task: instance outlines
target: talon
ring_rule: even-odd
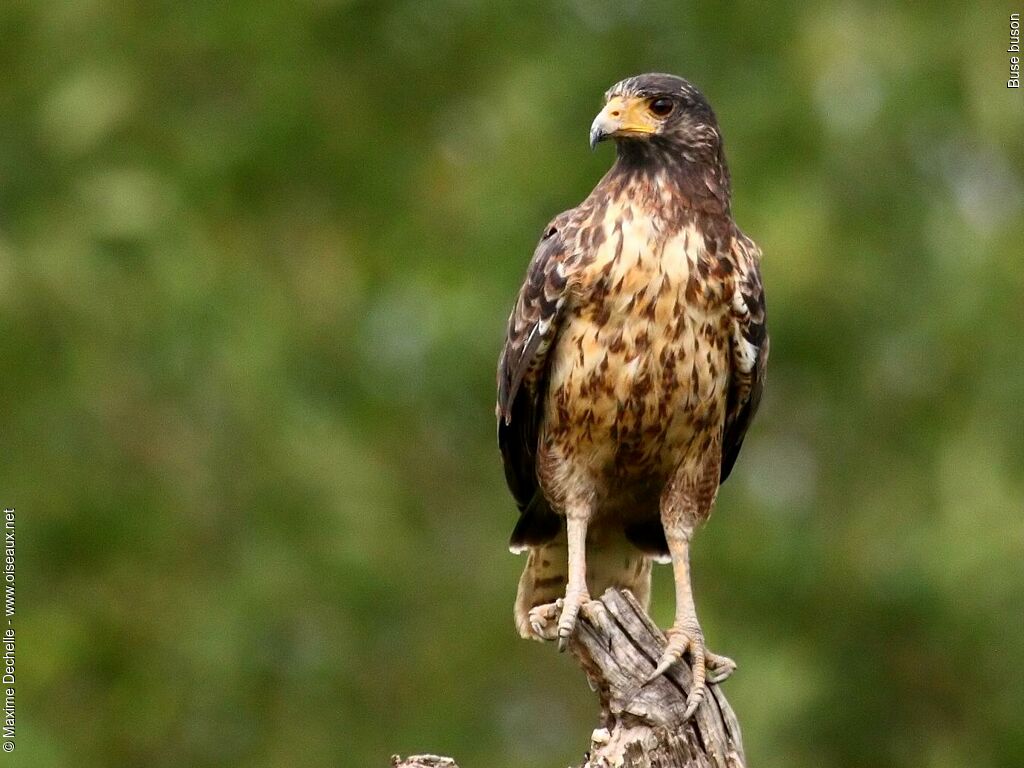
[[[655,669],[646,679],[642,685],[646,685],[650,683],[666,672],[674,662],[673,660],[663,658]]]
[[[655,669],[646,680],[644,685],[648,684],[663,674],[675,663],[679,661],[685,651],[692,646],[692,640],[688,632],[669,629],[669,641]]]
[[[704,699],[707,687],[703,685],[699,688],[693,687],[687,697],[687,706],[683,716],[684,721],[692,717]]]
[[[575,597],[567,595],[562,605],[557,630],[559,651],[563,652],[568,648],[569,640],[574,632],[580,607],[589,600],[589,595],[585,593]]]
[[[684,719],[689,719],[697,710],[706,697],[708,684],[713,684],[723,681],[735,670],[736,664],[730,658],[709,652],[705,646],[702,633],[698,626],[688,625],[684,628],[674,627],[667,631],[669,640],[657,666],[643,684],[648,684],[663,674],[686,653],[689,657],[692,676],[692,682],[687,697]]]
[[[536,606],[529,611],[529,624],[535,639],[541,641],[548,641],[556,639],[554,621],[558,616],[561,609],[562,599],[555,602]]]
[[[709,670],[706,677],[706,682],[709,684],[719,684],[727,679],[732,672],[718,671],[713,672]]]
[[[714,684],[720,683],[727,679],[736,669],[737,665],[731,658],[706,651],[707,682]]]
[[[560,619],[558,629],[558,648],[560,652],[564,652],[568,646],[568,642],[575,629],[578,607],[577,605],[575,610],[564,609]]]

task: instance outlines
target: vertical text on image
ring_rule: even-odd
[[[14,618],[15,614],[15,510],[11,508],[5,508],[3,514],[4,545],[3,574],[6,625],[0,635],[0,647],[2,654],[0,697],[2,697],[2,715],[0,715],[0,748],[4,752],[13,752],[15,748],[15,738],[16,716],[15,712],[16,672],[16,652]]]
[[[1010,13],[1010,42],[1007,52],[1011,54],[1009,61],[1009,78],[1007,81],[1007,88],[1020,88],[1020,13]]]

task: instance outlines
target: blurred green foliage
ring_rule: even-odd
[[[20,519],[19,756],[21,766],[379,766],[395,751],[452,753],[467,768],[575,765],[597,715],[592,695],[569,658],[515,637],[510,614],[520,562],[504,549],[514,517],[493,440],[493,373],[507,311],[544,222],[584,197],[610,162],[611,149],[587,152],[587,129],[605,88],[624,76],[654,69],[690,76],[717,107],[733,169],[736,219],[762,245],[773,347],[767,396],[737,468],[695,550],[697,597],[711,645],[740,661],[726,689],[742,721],[751,765],[763,768],[1013,766],[1024,752],[1024,228],[1024,101],[1007,87],[1009,22],[1006,4],[604,2],[348,2],[335,0],[117,3],[110,0],[9,0],[0,7],[0,398],[4,436],[0,489]],[[654,617],[668,624],[673,606],[668,573],[658,570]]]

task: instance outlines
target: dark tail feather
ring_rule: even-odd
[[[556,537],[562,528],[562,520],[548,505],[542,494],[538,491],[528,505],[522,512],[510,538],[509,549],[514,553],[520,553],[530,547],[540,546]]]
[[[626,537],[631,543],[642,551],[652,556],[661,563],[669,556],[669,549],[663,525],[659,519],[652,520],[635,523],[626,526],[624,532]]]

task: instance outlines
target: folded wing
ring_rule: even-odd
[[[739,453],[747,430],[758,408],[763,390],[769,347],[766,325],[765,299],[759,266],[760,252],[756,245],[741,233],[737,233],[734,243],[737,271],[732,307],[733,319],[731,340],[731,369],[723,436],[722,464],[720,481],[724,482],[731,472]]]
[[[506,481],[522,513],[509,546],[515,551],[540,544],[554,537],[560,529],[561,521],[548,507],[540,490],[536,476],[536,451],[549,363],[548,354],[557,335],[570,281],[566,244],[563,229],[568,214],[562,214],[547,227],[530,263],[526,278],[509,319],[506,342],[498,364],[498,442],[503,459]]]

